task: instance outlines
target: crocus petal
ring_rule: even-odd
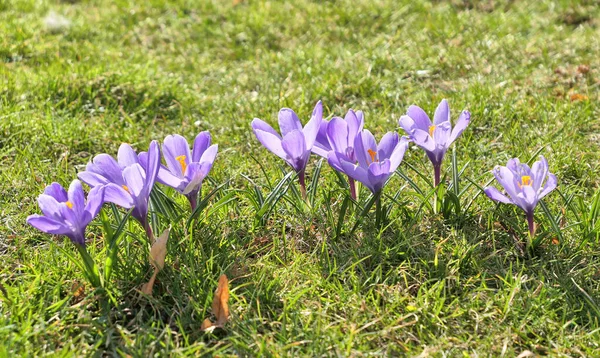
[[[538,195],[540,200],[544,197],[557,187],[557,179],[555,175],[551,173],[550,173],[546,182],[545,185],[541,191]]]
[[[183,190],[185,186],[185,180],[175,176],[165,167],[162,165],[157,176],[157,181],[162,184],[173,188],[179,191]]]
[[[146,179],[146,174],[140,164],[134,164],[124,169],[123,174],[127,187],[127,191],[135,197],[139,197],[144,192],[144,188]]]
[[[260,119],[256,118],[251,122],[251,127],[255,130],[260,130],[271,134],[281,139],[281,136],[267,123]]]
[[[539,161],[538,161],[533,164],[531,169],[533,182],[532,183],[533,189],[537,192],[539,192],[544,180],[546,179],[548,172],[548,163],[545,157],[541,156]]]
[[[327,130],[327,137],[332,150],[337,151],[335,152],[345,153],[348,146],[349,129],[347,122],[342,119],[338,117],[334,117],[329,123]]]
[[[279,111],[278,120],[281,133],[282,137],[286,135],[292,131],[297,130],[302,131],[302,125],[298,117],[295,112],[291,109],[287,108],[284,108]]]
[[[51,196],[59,202],[64,202],[68,200],[67,192],[66,191],[59,183],[54,182],[45,187],[44,194]]]
[[[87,198],[87,202],[85,206],[85,211],[87,215],[86,222],[83,224],[86,225],[97,215],[101,208],[104,202],[104,194],[105,186],[99,186],[93,188],[88,194]]]
[[[211,144],[211,134],[207,131],[203,131],[197,135],[194,141],[193,147],[192,158],[191,162],[199,162],[202,155]]]
[[[85,171],[77,174],[77,176],[81,181],[85,183],[91,187],[101,186],[109,183],[109,180],[103,176],[99,174],[89,171]]]
[[[523,204],[521,205],[522,209],[528,213],[532,213],[536,205],[537,205],[538,199],[537,195],[535,191],[532,187],[527,185],[528,186],[523,186],[522,191],[518,196],[522,200]]]
[[[369,165],[368,172],[368,179],[371,184],[373,193],[379,192],[383,187],[385,183],[390,176],[390,170],[391,164],[389,159],[385,159],[384,161],[380,162],[374,162]]]
[[[68,197],[70,202],[72,206],[71,209],[76,213],[78,218],[82,218],[81,217],[85,209],[85,198],[82,186],[80,180],[73,180],[69,187],[68,193]]]
[[[502,186],[506,191],[515,204],[518,200],[518,195],[521,190],[518,187],[513,173],[510,169],[506,167],[498,166],[492,171],[497,180]]]
[[[432,125],[431,121],[426,113],[419,106],[411,105],[408,109],[407,116],[411,118],[414,122],[417,128],[427,132],[429,131],[429,127]]]
[[[163,146],[163,151],[166,163],[172,173],[178,176],[183,176],[184,168],[191,160],[191,156],[189,146],[186,139],[179,135],[169,135],[164,139]]]
[[[453,129],[449,140],[449,144],[453,143],[462,133],[470,123],[470,116],[471,116],[469,111],[463,111],[459,117]]]
[[[318,133],[322,119],[323,108],[322,107],[322,102],[318,101],[313,111],[311,118],[307,124],[306,124],[302,130],[304,136],[306,148],[307,150],[311,150],[318,134]]]
[[[41,210],[44,215],[55,220],[61,220],[62,216],[60,213],[60,206],[58,201],[53,197],[49,195],[45,194],[41,194],[38,198],[38,204]]]
[[[377,147],[378,156],[380,161],[390,157],[392,153],[396,147],[398,143],[399,137],[397,133],[393,132],[387,132],[380,141]]]
[[[351,108],[347,113],[345,117],[345,121],[347,122],[348,130],[349,141],[348,145],[353,147],[353,139],[363,128],[364,124],[362,111],[354,112]],[[359,117],[357,114],[360,114],[360,119]]]
[[[367,168],[373,160],[370,153],[377,153],[377,144],[375,139],[369,130],[364,130],[359,133],[355,139],[354,145],[355,151],[355,155],[360,165],[361,166]]]
[[[264,128],[271,128],[265,122],[259,119],[254,119],[251,125],[255,134],[260,143],[266,148],[281,158],[286,159],[286,154],[281,145],[281,137],[276,133],[272,133],[274,132],[272,128],[269,130],[264,130]]]
[[[110,202],[127,209],[129,209],[134,206],[134,202],[132,197],[130,193],[123,188],[124,187],[112,183],[110,183],[105,186],[104,195],[104,199],[106,202]]]
[[[133,164],[138,163],[138,157],[136,153],[128,143],[122,143],[118,151],[117,157],[119,165],[123,168]]]
[[[72,232],[71,228],[67,225],[63,223],[59,222],[47,217],[35,214],[28,216],[26,222],[32,226],[41,231],[49,234],[62,235],[66,235]]]
[[[488,187],[484,189],[484,193],[491,199],[495,201],[501,202],[507,204],[512,204],[513,202],[506,196],[500,192],[497,188],[493,187]]]
[[[434,151],[436,148],[436,144],[432,137],[429,134],[429,129],[426,131],[419,128],[411,117],[407,116],[402,116],[399,121],[399,124],[415,143],[416,144],[427,151]]]
[[[512,158],[514,159],[509,159],[506,167],[516,176],[520,175],[518,174],[521,165],[520,160],[517,158]]]
[[[320,124],[316,139],[313,145],[312,150],[315,154],[327,158],[328,152],[332,150],[327,137],[327,130],[329,121],[323,119]]]
[[[145,171],[145,178],[146,176],[145,185],[145,190],[148,195],[153,187],[160,168],[160,152],[159,145],[157,141],[152,141],[149,146],[148,155],[148,162],[146,167],[142,167]],[[188,154],[189,152],[189,146],[188,148]]]
[[[399,141],[389,158],[390,160],[390,172],[394,172],[398,167],[401,163],[408,147],[409,141],[408,137],[402,136]]]
[[[339,161],[344,173],[353,179],[358,181],[369,188],[372,192],[374,189],[371,184],[369,180],[367,171],[359,165],[354,164],[345,160],[338,156]]]
[[[450,145],[449,139],[451,135],[451,125],[449,121],[446,121],[436,125],[433,138],[436,144],[436,148],[443,150],[444,152],[448,149],[449,143]]]
[[[304,169],[306,164],[306,146],[305,139],[303,133],[299,130],[295,130],[285,135],[281,143],[283,149],[287,155],[287,160],[290,165],[298,172]]]
[[[201,163],[213,163],[217,154],[218,150],[218,144],[215,144],[211,146],[204,152],[199,161]]]
[[[343,168],[341,166],[340,159],[338,158],[344,158],[346,161],[350,162],[350,161],[344,154],[332,151],[330,152],[329,152],[327,157],[329,165],[336,170],[340,172],[344,172]]]
[[[203,163],[191,163],[188,167],[186,171],[186,178],[189,182],[182,192],[185,196],[193,191],[198,191],[204,179],[210,170],[212,166],[212,162],[205,162]]]
[[[438,106],[434,114],[434,124],[437,126],[441,124],[442,123],[451,121],[450,120],[450,112],[448,103],[446,99],[443,99]]]
[[[93,158],[91,165],[88,164],[86,170],[90,171],[90,170],[106,178],[110,182],[118,184],[123,184],[122,175],[122,169],[117,162],[112,156],[103,153],[98,155]]]

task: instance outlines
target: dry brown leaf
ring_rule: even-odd
[[[228,306],[229,294],[228,279],[226,275],[222,274],[219,278],[218,285],[214,295],[212,306],[212,313],[216,318],[216,322],[212,323],[208,318],[204,320],[201,326],[201,331],[211,331],[218,327],[222,328],[228,320],[230,312]]]
[[[167,242],[169,237],[170,227],[166,229],[154,243],[151,248],[150,255],[150,264],[162,271],[164,265],[165,259],[167,252],[167,247],[166,249]]]
[[[574,93],[570,95],[570,100],[573,102],[577,101],[581,101],[588,100],[588,96],[576,93]]]
[[[166,247],[169,236],[170,231],[170,227],[166,229],[154,243],[151,248],[150,255],[150,264],[154,267],[154,271],[152,276],[150,280],[142,286],[141,291],[145,294],[151,296],[156,277],[159,271],[163,269],[167,252],[167,248]]]

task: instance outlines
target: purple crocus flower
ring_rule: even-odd
[[[413,105],[409,107],[407,114],[401,117],[398,124],[406,131],[409,136],[417,145],[425,150],[434,167],[434,185],[437,186],[440,182],[441,165],[445,154],[450,146],[462,133],[468,125],[470,121],[470,112],[464,111],[461,113],[453,130],[450,120],[450,112],[448,103],[444,98],[438,106],[434,115],[434,122],[432,123],[429,117],[420,107]]]
[[[158,173],[157,180],[160,183],[172,187],[187,197],[190,203],[192,210],[196,209],[198,195],[203,181],[210,171],[218,151],[218,144],[211,145],[211,135],[207,130],[198,134],[194,141],[193,148],[191,151],[186,139],[179,135],[170,135],[166,137],[163,143],[163,153],[167,166],[161,165]]]
[[[364,117],[362,111],[355,112],[349,109],[344,119],[337,117],[333,117],[331,121],[323,120],[320,127],[315,143],[312,149],[314,153],[327,159],[330,152],[337,152],[345,155],[349,161],[356,163],[357,161],[354,151],[354,141],[358,134],[363,130],[364,122]],[[357,199],[355,181],[348,175],[351,197],[356,200]],[[343,169],[335,161],[332,167],[336,170],[343,173]]]
[[[314,108],[311,118],[307,124],[303,127],[298,117],[294,111],[288,108],[281,109],[279,113],[279,125],[281,132],[281,136],[267,123],[257,118],[254,119],[251,124],[254,133],[263,146],[287,162],[298,174],[299,179],[304,199],[306,196],[306,190],[304,176],[307,163],[321,125],[323,108],[320,100]]]
[[[89,193],[86,201],[82,186],[79,180],[75,180],[70,184],[68,192],[58,183],[53,183],[45,188],[44,193],[38,197],[38,203],[43,215],[36,214],[28,216],[27,223],[40,230],[49,234],[62,235],[69,237],[72,242],[83,247],[85,246],[85,231],[87,226],[94,218],[98,213],[104,201],[104,187],[100,186],[93,188]]]
[[[515,158],[509,160],[506,167],[498,166],[492,171],[495,177],[505,190],[508,196],[501,193],[494,187],[488,187],[484,189],[485,194],[492,200],[508,204],[512,204],[516,205],[526,212],[527,219],[530,233],[533,237],[535,231],[534,218],[534,210],[538,202],[549,193],[557,187],[557,179],[555,175],[549,172],[548,163],[544,156],[540,156],[541,160],[534,163],[531,168],[527,164],[519,162],[519,159]]]
[[[378,145],[372,133],[367,130],[359,132],[354,141],[354,153],[356,162],[351,159],[344,153],[333,151],[328,154],[328,161],[331,166],[335,168],[340,168],[343,173],[367,186],[374,194],[379,194],[385,183],[398,167],[403,159],[409,141],[407,137],[399,138],[398,134],[394,132],[388,132],[381,140]]]
[[[155,141],[151,141],[148,152],[141,152],[138,156],[130,145],[124,143],[120,146],[116,160],[108,154],[99,154],[86,166],[86,170],[78,174],[79,179],[92,187],[105,186],[104,200],[115,204],[127,209],[134,208],[131,215],[140,222],[144,228],[150,241],[154,240],[151,228],[147,219],[150,193],[152,189],[160,167],[160,155],[159,144]]]

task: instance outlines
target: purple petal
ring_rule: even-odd
[[[548,174],[548,163],[545,157],[541,156],[540,161],[536,161],[532,166],[531,170],[532,174],[532,183],[533,189],[537,192],[539,192],[542,185]]]
[[[382,161],[389,158],[396,147],[398,143],[399,137],[397,133],[393,132],[387,132],[380,141],[377,147],[378,156],[380,161]]]
[[[99,186],[93,188],[88,194],[87,198],[87,202],[85,208],[86,217],[85,219],[84,226],[87,226],[91,220],[96,217],[102,206],[104,202],[104,194],[105,186]]]
[[[451,135],[451,125],[449,121],[447,121],[435,126],[433,138],[437,148],[442,149],[446,151],[450,143],[449,139]]]
[[[109,180],[103,176],[95,173],[91,171],[85,171],[78,173],[77,176],[81,181],[85,183],[91,187],[101,186],[109,183]]]
[[[148,192],[144,192],[144,188],[146,180],[146,174],[140,164],[134,164],[124,169],[123,174],[126,183],[127,189],[125,189],[135,197],[139,197]]]
[[[359,133],[355,139],[354,147],[355,149],[355,155],[361,167],[367,168],[371,162],[373,162],[372,154],[377,152],[377,144],[375,139],[369,130],[364,130]]]
[[[66,235],[72,232],[71,228],[67,225],[61,222],[56,221],[46,217],[35,214],[28,216],[26,222],[32,226],[41,231],[49,234],[62,235]]]
[[[429,128],[432,124],[428,116],[419,106],[411,105],[407,112],[407,116],[411,118],[414,122],[417,128],[427,132],[429,131]]]
[[[218,150],[218,144],[215,144],[211,146],[204,152],[199,161],[201,163],[209,163],[212,165],[216,157]]]
[[[358,181],[369,188],[371,191],[375,191],[369,180],[367,170],[360,166],[347,161],[342,158],[338,156],[339,161],[344,173],[353,179]]]
[[[106,202],[110,202],[127,209],[129,209],[134,206],[134,202],[132,197],[130,193],[123,188],[124,187],[112,183],[110,183],[105,186],[104,195],[104,199]]]
[[[327,137],[332,150],[337,151],[335,152],[345,153],[349,145],[348,140],[348,127],[347,122],[342,119],[338,117],[334,117],[329,123],[327,130]],[[350,144],[353,145],[353,143]]]
[[[183,178],[183,168],[189,164],[192,158],[191,157],[189,146],[185,138],[179,135],[170,135],[165,138],[163,144],[163,151],[165,160],[168,167],[172,173]]]
[[[400,125],[415,143],[417,145],[427,151],[434,151],[436,148],[436,144],[432,137],[429,134],[429,129],[426,131],[419,129],[412,118],[407,116],[402,116],[399,121]]]
[[[145,178],[146,176],[145,185],[145,189],[148,196],[153,187],[160,168],[160,151],[158,142],[154,140],[150,143],[148,153],[148,161],[146,167],[142,167],[145,171]],[[189,152],[189,146],[188,148],[188,154]]]
[[[522,191],[517,195],[522,202],[516,204],[521,207],[524,211],[528,213],[533,212],[537,204],[538,200],[537,194],[532,187],[527,185],[528,186],[523,186]]]
[[[497,180],[502,186],[508,194],[514,203],[517,203],[518,199],[518,195],[521,191],[521,188],[518,187],[516,180],[513,173],[510,169],[506,167],[498,166],[492,171]]]
[[[260,130],[271,134],[281,139],[281,136],[267,123],[260,119],[256,118],[251,122],[251,127],[255,130]]]
[[[278,120],[281,133],[282,136],[285,136],[292,131],[297,130],[302,131],[302,126],[300,121],[298,117],[294,111],[288,108],[284,108],[279,111]]]
[[[327,137],[327,130],[329,122],[325,119],[321,121],[321,122],[317,136],[314,145],[313,143],[312,151],[316,154],[323,157],[327,158],[328,152],[332,150]]]
[[[323,111],[322,102],[318,101],[313,111],[311,118],[307,124],[306,124],[302,130],[304,137],[306,148],[307,150],[311,150],[318,134],[322,120],[322,115]]]
[[[118,151],[117,157],[119,165],[123,168],[133,164],[138,163],[138,157],[136,153],[128,143],[122,143]]]
[[[123,184],[122,173],[122,169],[114,158],[107,154],[99,154],[93,158],[91,165],[89,163],[86,169],[90,171],[94,172],[106,178],[110,182],[115,183],[120,185]]]
[[[184,183],[186,181],[174,175],[165,167],[161,165],[159,172],[157,176],[157,181],[162,184],[173,188],[181,192],[185,186]]]
[[[211,134],[207,131],[203,131],[197,135],[194,141],[193,148],[192,157],[191,162],[199,162],[202,155],[211,144]]]
[[[551,173],[550,173],[543,189],[542,190],[539,194],[539,199],[541,199],[544,197],[557,187],[557,179],[555,175]]]
[[[368,172],[368,179],[374,189],[371,190],[375,193],[379,192],[383,187],[385,183],[390,176],[390,172],[391,164],[389,159],[386,159],[381,162],[374,162],[369,165]]]
[[[507,204],[513,204],[513,203],[508,197],[501,193],[494,187],[488,187],[484,189],[484,193],[491,199],[495,201],[501,202]]]
[[[356,136],[363,128],[364,124],[362,111],[354,112],[351,108],[347,113],[345,117],[345,122],[346,120],[348,128],[349,144],[351,146],[353,146],[353,141]]]
[[[81,183],[79,180],[73,180],[69,187],[68,194],[69,202],[72,204],[71,209],[76,213],[79,218],[81,217],[85,209],[85,197]]]
[[[41,194],[38,198],[38,204],[41,210],[44,215],[55,220],[62,220],[62,216],[60,212],[60,206],[58,201],[53,197],[49,195],[45,194]]]
[[[437,126],[445,122],[449,122],[450,120],[450,112],[448,103],[446,99],[443,99],[440,103],[436,109],[434,116],[434,124]]]
[[[268,131],[263,130],[267,124],[259,119],[254,119],[252,123],[252,127],[256,137],[263,146],[276,155],[283,159],[286,159],[286,154],[281,145],[281,138],[278,134],[274,134],[272,128]]]
[[[453,129],[450,137],[449,144],[453,143],[462,133],[470,123],[470,112],[466,111],[463,111],[459,117]]]
[[[59,183],[54,182],[45,187],[44,194],[51,196],[59,202],[64,202],[68,200],[67,192],[66,191]]]
[[[281,143],[283,149],[287,155],[287,160],[290,165],[298,172],[304,169],[306,165],[307,154],[305,139],[303,134],[300,130],[295,130],[285,135]]]
[[[212,166],[212,162],[203,162],[202,164],[198,163],[191,163],[188,167],[186,171],[186,179],[188,182],[182,193],[186,195],[194,191],[198,191],[200,189],[202,182],[210,170]]]
[[[330,152],[329,152],[327,157],[329,165],[336,170],[340,172],[345,173],[341,165],[339,157],[340,158],[344,158],[346,161],[350,162],[350,160],[341,153],[337,153],[337,152],[332,151]]]
[[[403,136],[398,143],[389,158],[390,160],[390,172],[394,172],[398,167],[401,163],[405,154],[405,153],[408,148],[409,140],[407,137]]]

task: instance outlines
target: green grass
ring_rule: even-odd
[[[195,355],[340,356],[384,355],[481,356],[515,356],[527,350],[540,355],[595,356],[600,350],[600,256],[597,220],[589,211],[598,188],[599,152],[600,14],[598,1],[402,1],[385,0],[295,1],[233,1],[150,0],[137,2],[0,0],[0,282],[7,294],[0,293],[0,356],[87,355],[98,353],[139,356]],[[139,287],[151,277],[147,246],[138,223],[130,222],[120,244],[119,261],[111,283],[117,304],[108,305],[85,283],[82,273],[59,249],[78,254],[68,241],[43,234],[25,224],[26,215],[38,212],[36,197],[53,180],[66,186],[96,153],[116,153],[121,142],[129,142],[138,150],[146,150],[150,141],[176,132],[192,139],[200,130],[210,130],[220,150],[204,194],[228,181],[215,195],[186,236],[183,219],[173,223],[165,270],[159,273],[152,298],[140,297]],[[254,116],[275,124],[280,107],[293,107],[305,122],[317,100],[323,100],[326,116],[343,115],[349,107],[365,111],[366,125],[378,137],[397,128],[397,119],[414,103],[431,112],[442,98],[450,100],[453,122],[463,108],[472,111],[472,123],[455,145],[458,169],[467,166],[461,177],[461,212],[450,215],[434,214],[407,179],[395,175],[386,189],[384,204],[390,208],[387,230],[376,230],[372,211],[351,235],[358,209],[351,204],[337,234],[338,216],[346,194],[333,171],[323,162],[312,209],[298,205],[295,181],[263,220],[257,217],[257,190],[266,198],[282,177],[283,163],[260,146],[249,129]],[[543,242],[533,256],[523,255],[515,241],[527,237],[523,212],[489,201],[471,181],[483,187],[492,177],[488,170],[514,156],[527,161],[540,150],[559,179],[559,188],[544,200],[554,220],[539,207],[535,215]],[[230,277],[232,317],[224,332],[203,335],[199,326],[208,314],[219,274]],[[431,168],[422,150],[410,150],[399,171],[427,194],[430,190],[420,173],[430,177]],[[88,246],[100,263],[104,248],[99,221],[88,230]],[[51,10],[71,20],[70,28],[50,32],[43,19]],[[443,165],[447,183],[452,183],[451,154]],[[162,187],[186,211],[186,199]],[[310,179],[318,161],[314,156],[307,171]],[[588,96],[582,101],[570,101],[573,94]],[[163,216],[159,228],[170,224]]]

